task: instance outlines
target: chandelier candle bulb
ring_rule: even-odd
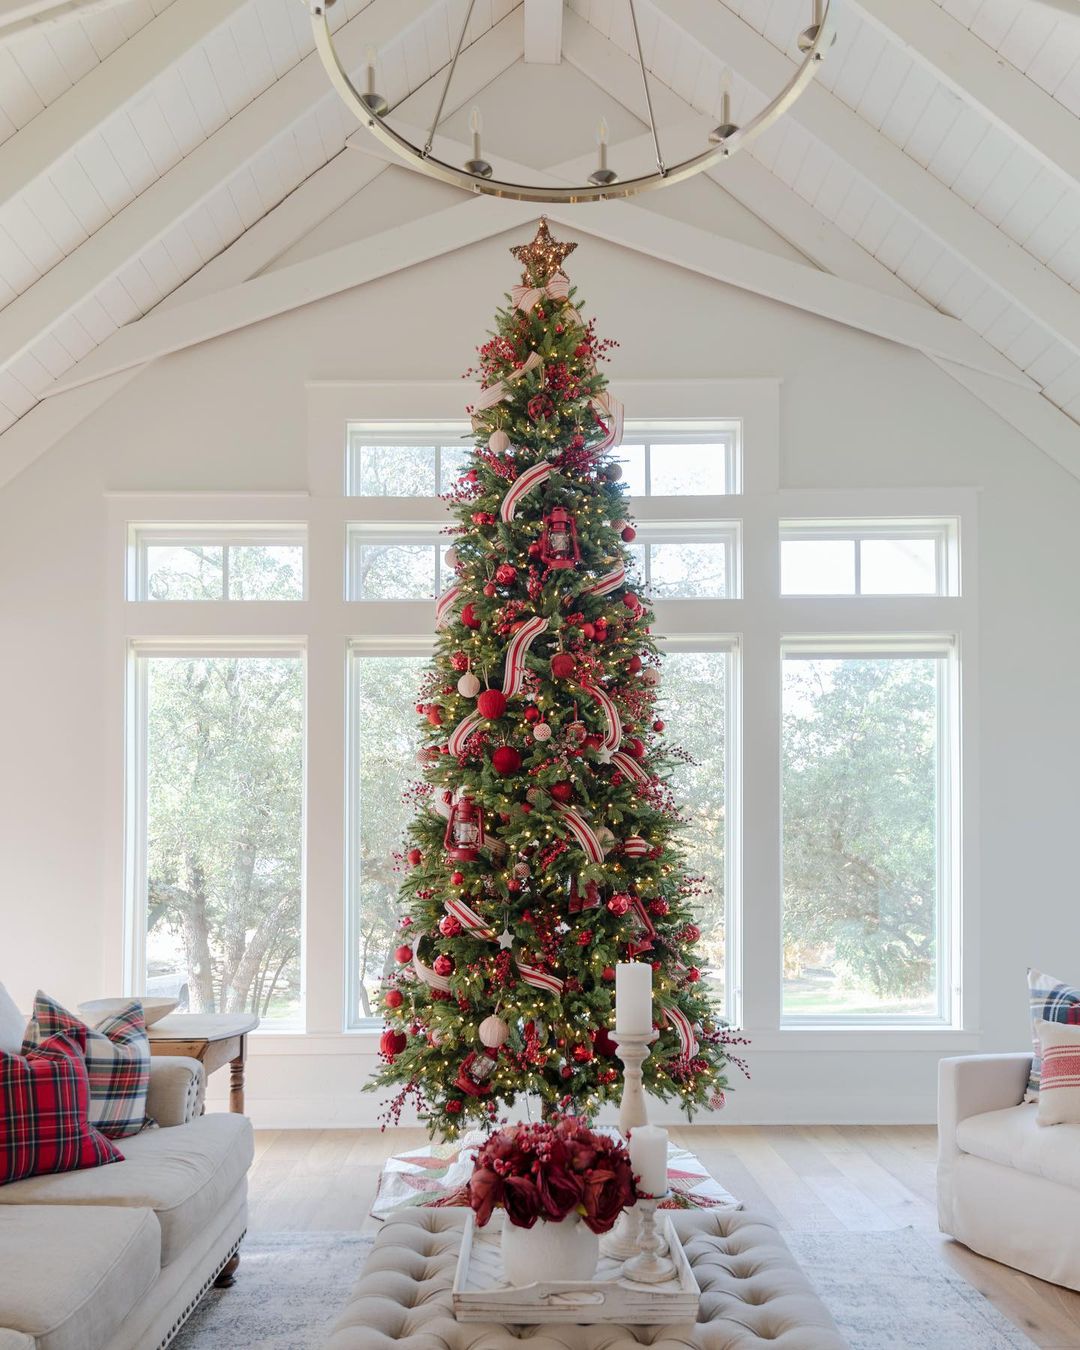
[[[616,968],[616,1033],[626,1037],[649,1037],[653,1028],[652,991],[652,966],[645,962],[627,962],[618,964]]]
[[[478,107],[474,107],[471,112],[469,125],[472,135],[473,159],[478,161],[482,158],[481,147],[482,117]]]
[[[629,1141],[630,1160],[640,1192],[649,1197],[659,1197],[665,1195],[668,1189],[667,1170],[668,1146],[668,1131],[662,1127],[644,1124],[631,1130]]]
[[[599,167],[601,171],[607,170],[608,166],[607,160],[609,131],[606,119],[601,118],[598,126],[597,141],[599,149]]]
[[[368,47],[366,54],[366,76],[367,84],[366,91],[369,97],[375,95],[375,81],[377,57],[377,50],[373,47]]]

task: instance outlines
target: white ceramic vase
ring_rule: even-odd
[[[541,1281],[588,1281],[594,1277],[599,1257],[599,1237],[584,1224],[578,1215],[571,1215],[557,1223],[540,1219],[529,1229],[513,1225],[504,1217],[501,1246],[505,1278],[512,1286],[521,1287]]]

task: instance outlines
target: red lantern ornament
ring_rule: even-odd
[[[501,717],[505,713],[507,705],[506,697],[501,690],[489,688],[480,693],[476,701],[476,708],[482,717],[489,720],[495,720]]]
[[[461,862],[472,862],[476,860],[479,850],[485,842],[483,811],[466,793],[460,799],[452,803],[444,839],[444,843],[451,858]]]
[[[491,761],[492,765],[496,772],[502,776],[506,776],[516,773],[521,767],[521,756],[518,750],[510,746],[501,746],[494,751]]]
[[[568,679],[573,677],[576,669],[575,659],[570,652],[558,652],[551,658],[550,667],[552,677],[558,679]]]
[[[467,627],[475,630],[481,628],[480,619],[476,616],[473,603],[466,603],[461,610],[461,621]]]
[[[574,567],[580,560],[580,549],[577,535],[575,518],[562,507],[555,507],[544,519],[544,526],[540,540],[542,559],[550,569],[562,569]]]

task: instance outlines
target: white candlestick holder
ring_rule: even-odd
[[[664,1283],[674,1278],[676,1271],[674,1263],[661,1253],[667,1250],[667,1246],[656,1225],[656,1211],[660,1201],[666,1199],[666,1196],[640,1196],[636,1208],[640,1215],[639,1253],[624,1264],[623,1277],[634,1282],[652,1284]]]
[[[643,1063],[650,1053],[650,1047],[660,1034],[654,1029],[647,1034],[633,1035],[616,1030],[611,1038],[618,1048],[617,1053],[624,1066],[624,1080],[619,1117],[619,1129],[625,1139],[633,1128],[648,1124],[646,1099],[643,1087],[642,1070]],[[624,1210],[613,1230],[602,1238],[601,1248],[605,1255],[621,1260],[633,1258],[641,1251],[640,1240],[641,1213],[635,1205]]]

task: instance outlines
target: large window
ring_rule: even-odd
[[[145,988],[148,993],[176,996],[192,1012],[255,1012],[269,1028],[303,1028],[302,883],[304,768],[304,664],[301,652],[226,650],[150,651],[134,648],[139,744],[142,751],[141,793],[134,805],[138,855],[135,860],[145,947]]]
[[[916,1021],[948,1021],[950,994],[945,923],[951,892],[952,653],[947,649],[919,649],[910,643],[866,645],[851,643],[787,643],[783,665],[783,852],[784,1018]]]

